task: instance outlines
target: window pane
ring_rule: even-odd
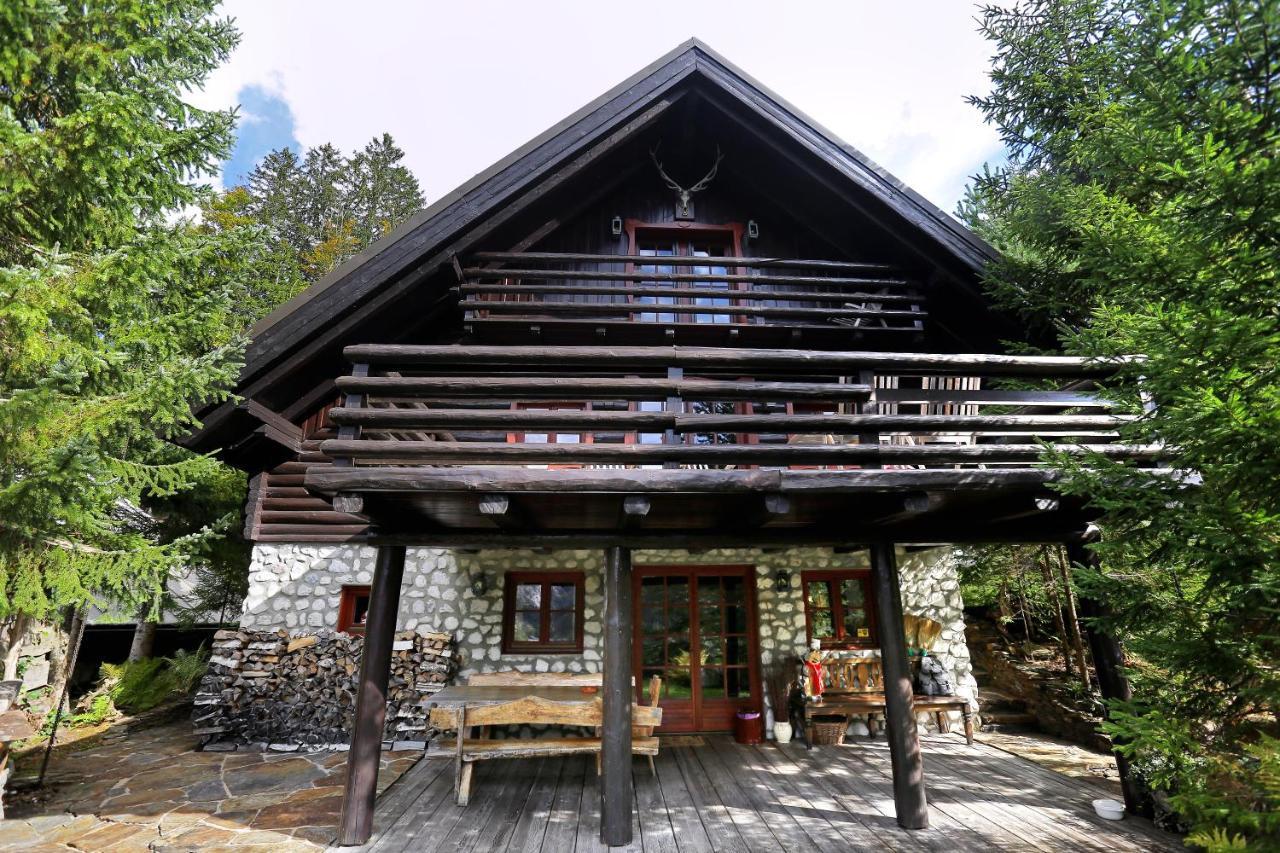
[[[703,699],[725,699],[724,678],[724,672],[719,668],[703,669],[701,673],[702,695]]]
[[[551,600],[550,607],[554,610],[571,610],[575,608],[576,590],[576,585],[572,584],[562,584],[558,583],[551,586]]]
[[[576,444],[581,443],[581,434],[561,433],[556,433],[556,444]]]
[[[645,635],[656,634],[662,635],[667,629],[666,621],[664,617],[664,611],[658,607],[647,607],[642,610],[642,630]]]
[[[725,633],[745,633],[747,629],[746,611],[745,607],[725,607]]]
[[[742,638],[727,638],[725,642],[726,652],[726,663],[745,665],[748,660],[748,640],[744,637]]]
[[[722,632],[721,609],[718,605],[701,605],[699,609],[699,628],[700,632],[703,636],[719,634]]]
[[[728,698],[742,698],[750,695],[750,687],[749,670],[744,667],[728,667],[725,671],[725,690]]]
[[[830,598],[829,585],[827,581],[810,581],[808,585],[808,596],[810,606],[814,608],[829,608],[831,604]]]
[[[667,669],[664,678],[663,693],[668,698],[690,698],[692,694],[690,674],[688,669]]]
[[[523,434],[523,442],[530,444],[548,444],[548,433],[529,433],[527,432]]]
[[[520,610],[533,609],[538,609],[541,605],[541,584],[518,584],[516,591],[516,609]]]
[[[812,612],[812,634],[814,638],[828,639],[834,636],[833,622],[831,611],[827,610],[816,610]]]
[[[723,581],[725,602],[733,604],[741,604],[744,600],[744,586],[742,578],[734,577],[725,577]]]
[[[721,595],[719,578],[701,578],[697,580],[698,598],[699,602],[717,602],[721,600]]]
[[[688,582],[686,578],[680,577],[673,577],[668,579],[667,590],[667,595],[669,604],[673,609],[677,607],[687,607],[689,598]]]
[[[869,628],[865,611],[861,609],[852,610],[847,608],[844,613],[845,637],[853,639],[869,637]]]
[[[550,642],[563,643],[573,642],[575,638],[575,614],[572,610],[565,612],[552,612],[550,620]]]
[[[522,642],[540,642],[540,612],[519,611],[515,614],[515,622],[514,631],[516,640]]]
[[[717,637],[715,638],[707,638],[702,640],[702,661],[703,665],[718,665],[724,663],[724,647],[722,638]]]
[[[642,665],[656,665],[660,666],[665,662],[664,657],[664,640],[660,638],[647,638],[643,640],[642,649]]]
[[[650,577],[642,579],[641,594],[641,600],[644,607],[656,606],[661,607],[664,594],[664,588],[663,579],[659,577]]]
[[[688,666],[690,662],[689,651],[689,640],[687,635],[675,635],[668,638],[668,663],[679,666]]]
[[[846,608],[862,608],[864,605],[864,587],[861,579],[853,578],[842,581],[842,599]]]
[[[368,593],[360,593],[355,595],[352,610],[352,625],[362,626],[366,624],[370,598]]]

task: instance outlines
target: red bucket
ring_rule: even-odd
[[[760,712],[745,710],[740,710],[734,717],[734,738],[737,743],[751,745],[763,743],[763,720]]]

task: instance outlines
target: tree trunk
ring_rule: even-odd
[[[1069,677],[1073,666],[1072,648],[1065,624],[1062,606],[1054,576],[1050,564],[1049,549],[1047,545],[1042,547],[1040,563],[1043,580],[1055,621],[1055,625],[1059,640],[1059,645],[1064,657],[1065,669]]]
[[[61,697],[65,696],[64,687],[73,674],[70,670],[72,664],[71,657],[74,652],[72,646],[79,633],[79,626],[84,617],[80,609],[67,606],[60,621],[55,627],[55,639],[50,656],[50,667],[48,687],[48,709],[52,710]]]
[[[1024,627],[1025,642],[1030,643],[1033,641],[1031,624],[1026,593],[1025,567],[1020,565],[1018,574],[1019,588],[1019,595],[1021,615]]]
[[[136,624],[127,661],[132,663],[153,657],[154,644],[158,623],[145,619],[141,613]]]
[[[1071,582],[1071,575],[1063,547],[1059,544],[1055,549],[1060,572],[1063,581],[1067,623],[1071,634],[1071,641],[1075,648],[1079,673],[1086,691],[1091,691],[1092,687],[1085,647],[1080,625],[1075,594]]]
[[[30,621],[28,615],[21,612],[17,612],[4,620],[0,625],[0,652],[3,656],[3,672],[0,680],[14,680],[18,678],[17,667],[22,648],[22,642]]]

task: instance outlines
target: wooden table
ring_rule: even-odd
[[[461,708],[501,704],[532,696],[559,703],[589,705],[600,698],[600,692],[584,693],[579,686],[540,686],[536,685],[480,686],[455,685],[447,687],[434,695],[431,701],[430,725],[441,730],[454,730]]]

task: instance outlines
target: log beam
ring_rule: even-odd
[[[603,648],[604,667],[601,802],[601,842],[609,846],[622,846],[632,842],[632,805],[634,797],[631,769],[632,704],[634,695],[632,685],[632,608],[631,604],[632,570],[631,553],[627,548],[611,547],[605,551],[605,610]]]
[[[354,721],[350,744],[337,843],[342,846],[357,846],[367,842],[372,832],[381,747],[384,729],[390,664],[406,550],[404,546],[382,545],[378,549],[367,619]]]
[[[893,543],[876,542],[870,548],[873,583],[878,609],[885,697],[885,720],[891,759],[895,807],[898,824],[906,829],[923,829],[928,827],[928,815],[921,754],[916,721],[912,703],[912,682],[906,648],[900,584]]]

